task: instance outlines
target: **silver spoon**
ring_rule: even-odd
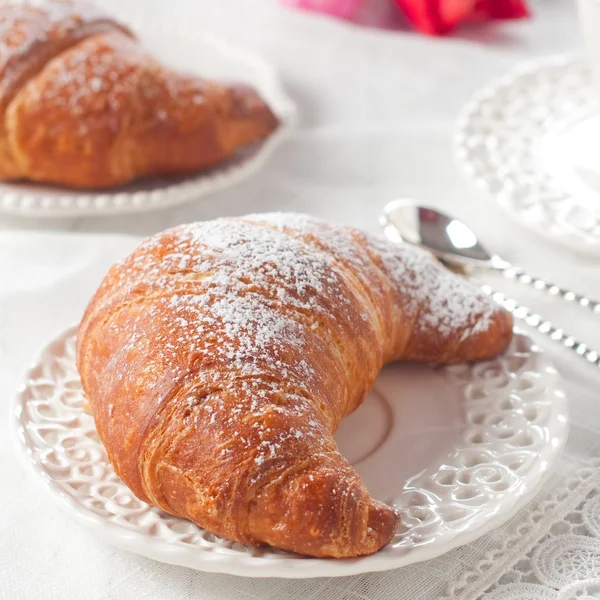
[[[460,221],[435,209],[418,205],[414,201],[401,199],[388,203],[384,208],[381,224],[393,236],[398,236],[405,241],[423,247],[449,264],[460,267],[468,272],[476,269],[500,272],[504,277],[533,287],[571,303],[576,303],[590,310],[596,314],[600,314],[600,302],[525,273],[522,269],[507,262],[497,255],[490,254],[482,245],[469,227]]]
[[[468,272],[477,269],[499,271],[508,278],[534,285],[537,289],[544,290],[567,301],[577,301],[580,305],[590,308],[596,314],[600,312],[599,303],[587,298],[528,275],[495,255],[491,255],[485,250],[471,230],[460,221],[453,219],[434,209],[417,205],[413,200],[397,200],[387,204],[380,219],[386,237],[396,243],[406,242],[426,248],[453,270]],[[585,344],[577,341],[561,329],[554,326],[547,320],[487,285],[482,285],[481,290],[490,296],[516,318],[524,321],[530,326],[560,343],[594,365],[600,367],[600,355]]]

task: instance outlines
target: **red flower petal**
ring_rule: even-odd
[[[477,0],[434,0],[438,5],[438,11],[441,20],[452,28],[469,17],[475,9],[477,4]]]
[[[415,28],[424,33],[431,35],[441,35],[449,32],[462,22],[473,17],[481,19],[508,19],[525,17],[529,14],[525,0],[395,0],[398,5]]]
[[[472,13],[475,7],[476,0],[396,0],[396,2],[414,27],[423,33],[431,35],[440,35],[448,32]]]
[[[485,17],[491,19],[514,19],[523,18],[529,16],[529,10],[524,0],[479,0],[476,9],[477,12],[482,12]]]

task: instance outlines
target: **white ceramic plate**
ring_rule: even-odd
[[[548,238],[579,252],[600,256],[600,113],[587,65],[580,56],[560,56],[546,58],[523,64],[477,93],[464,109],[458,121],[455,142],[458,162],[467,177],[489,193],[514,219]]]
[[[83,398],[75,363],[75,329],[71,329],[49,345],[28,373],[15,401],[12,421],[18,433],[20,453],[52,496],[60,501],[79,522],[110,543],[157,560],[202,570],[257,577],[264,576],[296,578],[345,575],[390,569],[435,557],[475,538],[505,522],[533,497],[560,453],[567,436],[567,405],[557,372],[530,339],[518,332],[505,356],[485,363],[441,368],[396,364],[385,367],[365,402],[343,422],[336,436],[341,450],[355,466],[374,496],[401,509],[404,527],[389,545],[374,555],[358,559],[330,560],[309,558],[267,548],[251,548],[220,539],[185,520],[171,516],[138,500],[114,473],[96,433],[92,417],[82,409]]]
[[[161,209],[192,200],[235,184],[259,169],[278,145],[295,125],[296,106],[285,92],[273,68],[259,57],[205,34],[197,27],[188,29],[174,24],[158,24],[152,21],[121,19],[131,25],[141,41],[164,63],[208,78],[243,82],[253,85],[268,103],[280,120],[280,126],[269,138],[240,151],[230,160],[215,168],[185,178],[140,180],[129,185],[104,191],[83,192],[66,188],[32,183],[12,183],[0,182],[0,212],[29,217],[53,217],[98,216]]]

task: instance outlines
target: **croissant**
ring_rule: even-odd
[[[97,429],[115,471],[140,499],[187,519],[220,536],[249,545],[265,544],[317,557],[352,557],[373,553],[392,540],[401,518],[393,509],[373,499],[350,464],[338,451],[333,435],[341,419],[359,406],[384,363],[395,360],[453,363],[494,357],[505,349],[512,336],[512,317],[460,278],[446,271],[427,253],[411,246],[390,244],[350,227],[334,226],[307,216],[277,213],[211,221],[180,226],[147,239],[131,256],[111,268],[86,310],[78,334],[78,366],[85,392],[91,404]]]
[[[182,175],[211,167],[232,156],[239,148],[264,138],[276,129],[278,120],[255,91],[243,85],[223,85],[180,73],[162,65],[152,58],[127,28],[108,18],[92,5],[74,0],[49,0],[41,5],[16,3],[0,4],[0,179],[27,179],[81,188],[97,188],[120,185],[141,177]]]

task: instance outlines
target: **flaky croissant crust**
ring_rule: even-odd
[[[183,175],[212,167],[230,157],[241,147],[264,138],[277,128],[277,119],[258,94],[247,86],[219,84],[181,73],[162,65],[148,53],[129,30],[103,14],[101,10],[82,0],[48,0],[43,3],[0,3],[0,179],[29,179],[84,188],[117,186],[141,177]]]
[[[400,518],[392,508],[373,499],[350,464],[341,455],[332,436],[341,420],[361,403],[383,364],[394,359],[450,363],[493,357],[505,349],[512,336],[512,317],[465,282],[446,271],[426,253],[409,246],[395,246],[348,227],[334,226],[303,215],[273,214],[212,221],[177,227],[146,240],[132,255],[111,269],[86,310],[78,335],[78,366],[100,436],[117,473],[138,497],[221,536],[247,544],[267,544],[312,556],[350,557],[373,553],[393,539]]]

